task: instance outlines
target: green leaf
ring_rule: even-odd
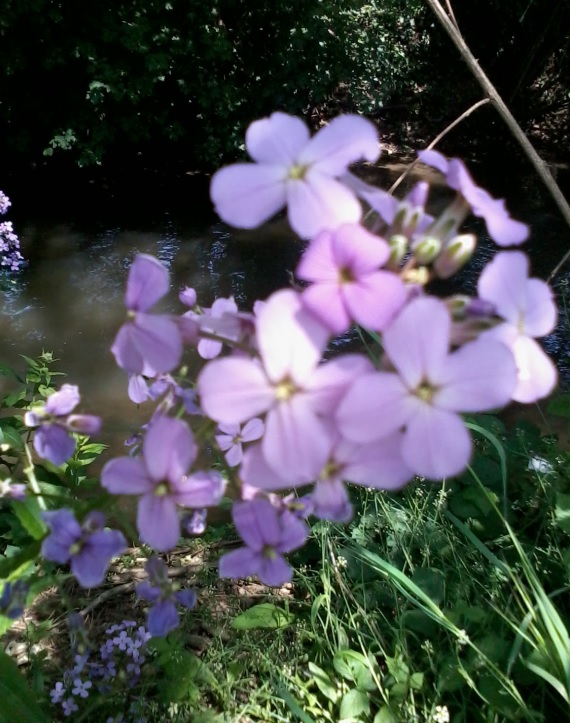
[[[343,649],[336,652],[333,659],[333,664],[336,671],[345,679],[355,683],[357,688],[362,691],[367,691],[376,690],[377,687],[370,670],[370,663],[366,657],[357,651]]]
[[[35,498],[30,497],[22,501],[12,501],[12,507],[14,512],[24,528],[35,540],[41,540],[45,535],[47,531],[47,527],[41,516],[41,509],[38,502]]]
[[[374,718],[373,723],[397,723],[397,719],[388,705],[384,705],[376,714]]]
[[[16,664],[4,651],[0,650],[0,722],[5,723],[48,723],[48,720],[37,703],[34,695]]]
[[[285,627],[293,623],[295,619],[295,615],[271,603],[261,603],[250,608],[239,615],[232,621],[232,628],[239,630],[262,629],[275,629]]]
[[[349,691],[343,696],[340,707],[340,719],[352,719],[356,718],[362,714],[368,714],[370,710],[370,702],[368,697],[364,692],[354,689]]]
[[[327,673],[314,663],[310,662],[307,664],[317,686],[326,698],[334,703],[336,703],[340,695],[340,692],[332,680]]]
[[[20,573],[29,567],[31,563],[38,555],[40,551],[41,545],[39,541],[35,541],[19,552],[9,557],[0,557],[0,580],[5,580],[11,577],[18,577],[16,573]]]
[[[547,409],[547,413],[556,416],[570,418],[570,394],[561,394],[550,400]]]

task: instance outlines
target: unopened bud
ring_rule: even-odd
[[[392,235],[389,240],[390,256],[387,266],[389,268],[397,268],[403,260],[408,250],[408,240],[404,235],[398,234]]]
[[[412,248],[413,254],[417,262],[421,265],[426,265],[432,263],[439,255],[443,246],[439,239],[432,237],[423,238],[423,239]]]
[[[474,253],[476,246],[476,237],[472,234],[463,234],[455,237],[445,245],[441,253],[434,264],[434,269],[439,278],[446,279],[452,276],[468,262]]]

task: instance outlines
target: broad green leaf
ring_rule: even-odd
[[[444,597],[444,589],[445,577],[441,571],[437,569],[420,567],[415,569],[412,579],[417,586],[437,604],[441,604]]]
[[[310,661],[308,665],[310,671],[317,686],[326,698],[335,704],[340,696],[340,692],[335,684],[326,672]]]
[[[232,621],[232,628],[239,630],[262,629],[275,629],[285,627],[293,623],[295,619],[295,615],[271,603],[261,603],[250,608],[239,615]]]
[[[385,705],[376,713],[374,718],[373,723],[397,723],[397,719],[392,712],[389,706]]]
[[[362,714],[368,714],[370,710],[370,702],[367,694],[357,689],[354,689],[349,691],[343,696],[340,707],[340,719],[352,719],[356,718]]]
[[[336,652],[333,659],[333,665],[336,671],[345,679],[355,683],[357,688],[362,691],[369,690],[367,691],[376,690],[377,687],[370,670],[370,663],[365,656],[356,651],[343,649]]]
[[[0,723],[48,723],[48,719],[37,703],[34,695],[16,664],[4,651],[0,649]]]
[[[17,577],[17,573],[21,574],[21,572],[29,567],[32,562],[38,555],[40,551],[41,545],[39,541],[35,541],[28,546],[12,556],[8,557],[0,557],[0,580],[6,580],[12,577]]]
[[[14,512],[24,528],[35,540],[41,540],[45,535],[47,531],[47,527],[41,516],[41,509],[38,502],[35,498],[31,497],[21,501],[12,501],[12,507]]]

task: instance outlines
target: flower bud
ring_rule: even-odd
[[[408,241],[405,235],[399,234],[395,234],[389,238],[390,257],[386,266],[391,269],[397,268],[403,260],[408,250]]]
[[[476,247],[476,237],[472,234],[461,234],[450,240],[444,247],[441,253],[434,264],[434,269],[436,273],[440,278],[445,279],[449,278],[465,265],[471,259]]]
[[[417,262],[421,265],[426,265],[432,263],[439,255],[442,249],[442,244],[440,240],[434,237],[428,237],[424,238],[412,248],[412,252]]]

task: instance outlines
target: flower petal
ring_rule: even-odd
[[[80,402],[80,396],[78,386],[67,384],[63,384],[60,390],[55,392],[48,397],[45,407],[46,412],[53,415],[60,416],[68,415]]]
[[[553,391],[557,381],[557,369],[549,357],[535,340],[525,336],[520,336],[514,343],[512,347],[518,370],[518,382],[512,395],[513,400],[523,403],[530,403],[547,396]]]
[[[169,291],[169,272],[159,260],[147,254],[138,254],[130,267],[125,298],[125,306],[130,310],[146,312],[161,298]]]
[[[157,496],[153,494],[146,494],[139,500],[137,519],[137,525],[141,540],[155,549],[162,552],[169,551],[175,547],[180,536],[180,525],[176,505],[173,499],[168,496]]]
[[[176,628],[179,624],[179,616],[174,602],[170,599],[157,601],[150,609],[147,618],[147,628],[152,637],[163,637]]]
[[[101,475],[101,485],[113,494],[143,494],[154,489],[155,483],[149,476],[146,468],[141,458],[121,457],[110,460],[104,465]]]
[[[34,448],[39,456],[51,462],[58,467],[68,460],[74,453],[76,445],[75,439],[59,424],[54,423],[52,424],[44,424],[35,432],[33,442]]]
[[[150,426],[145,436],[143,444],[143,453],[145,465],[150,477],[156,482],[168,481],[175,485],[186,473],[197,454],[197,448],[188,425],[183,421],[165,416],[160,416]]]
[[[248,547],[243,547],[224,554],[219,561],[219,576],[225,578],[241,578],[256,575],[260,565],[260,561],[261,557],[260,553],[253,550]]]
[[[210,195],[216,211],[223,221],[239,228],[254,228],[261,225],[286,205],[286,186],[287,168],[281,165],[261,165],[240,163],[225,167],[217,171],[212,178],[210,189]]]
[[[299,118],[280,112],[273,112],[270,117],[261,119],[250,124],[246,133],[245,145],[250,156],[258,163],[288,166],[294,165],[300,153],[309,141],[310,137],[309,131],[305,123]]]

